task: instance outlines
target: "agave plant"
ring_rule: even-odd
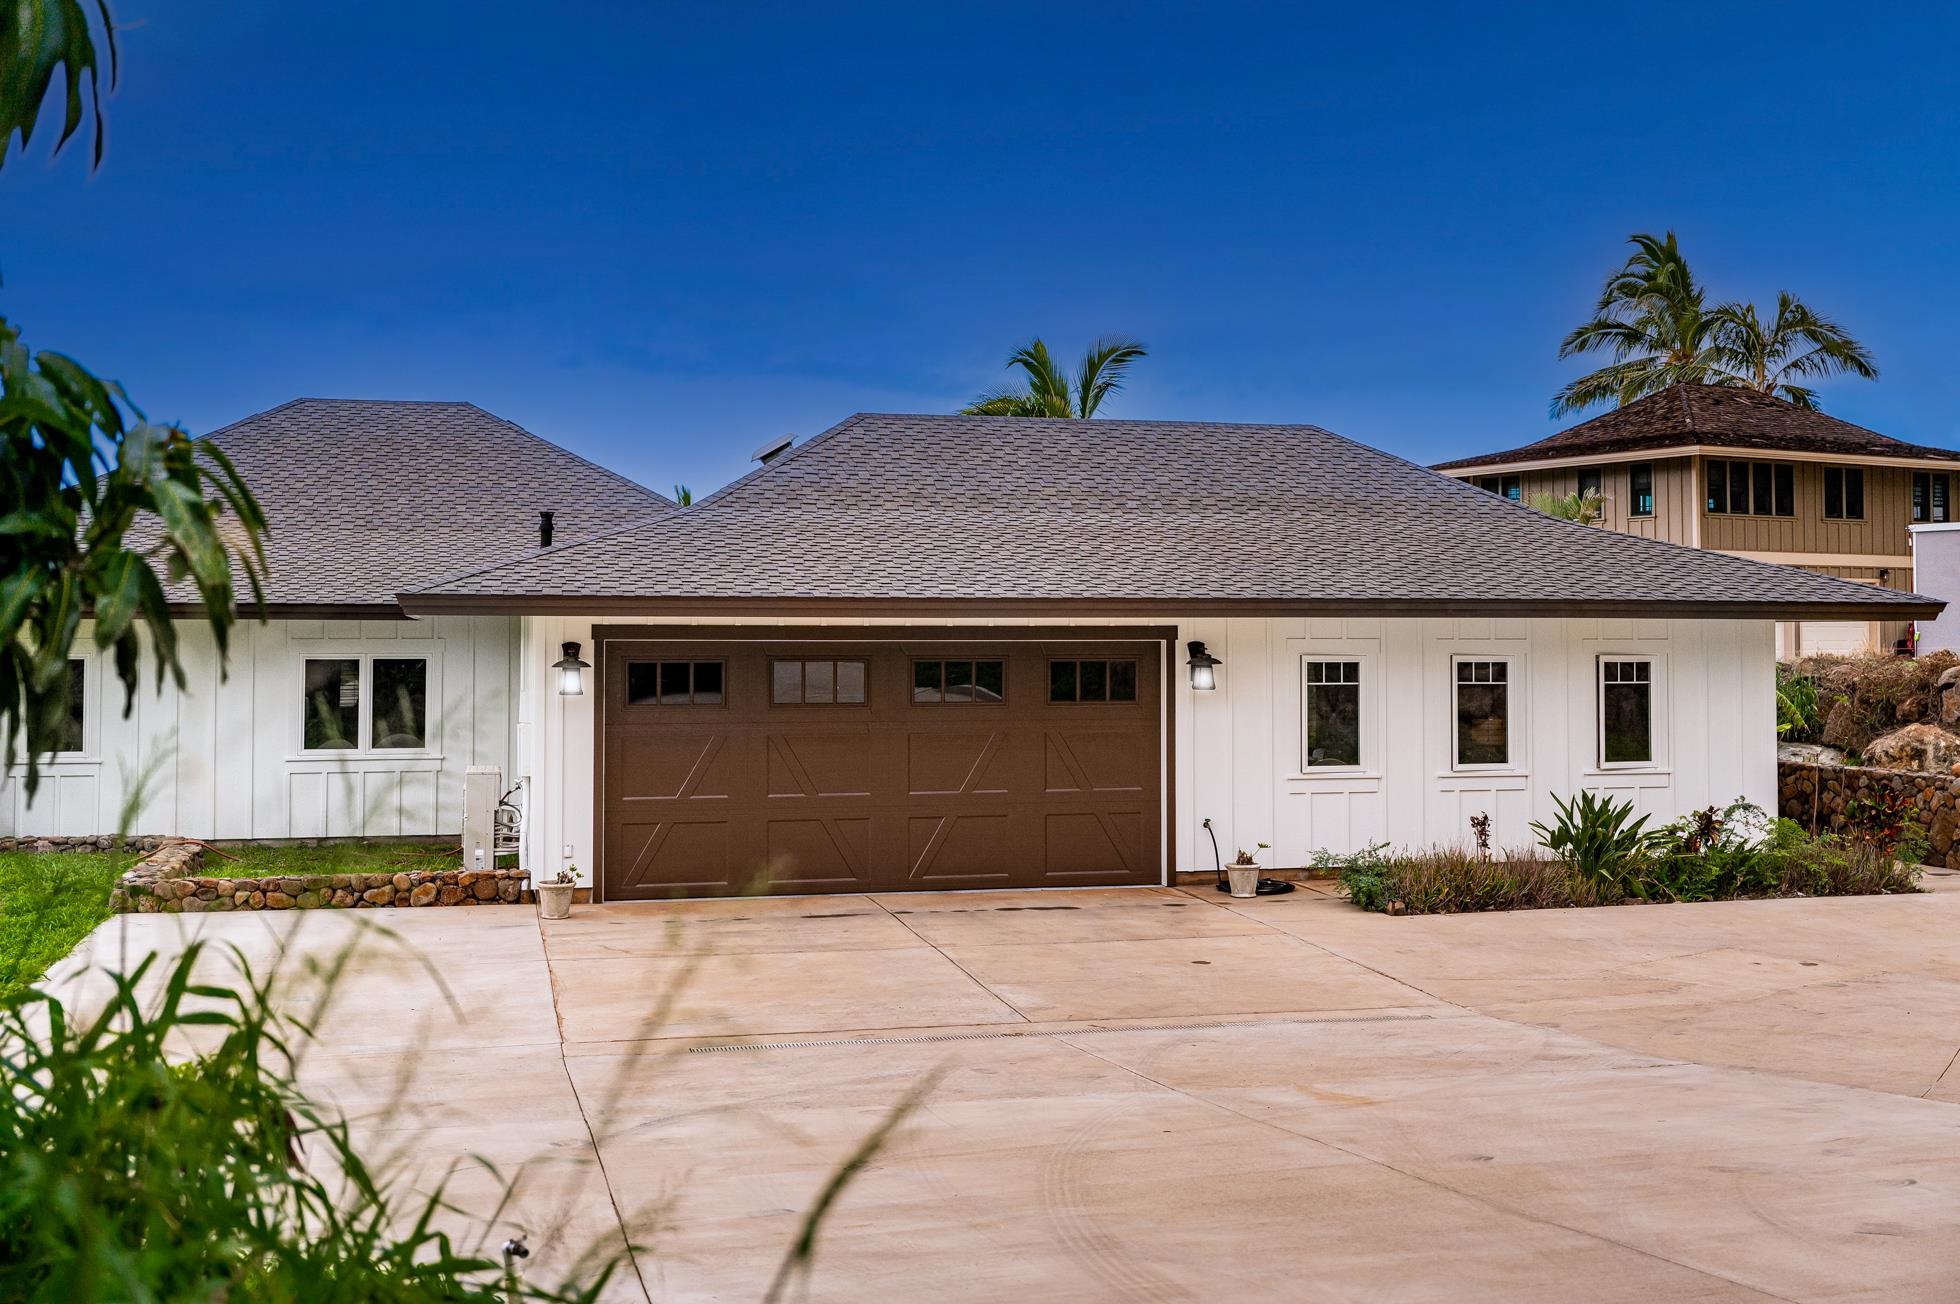
[[[1582,790],[1569,800],[1552,794],[1558,817],[1549,825],[1534,821],[1530,826],[1539,836],[1540,844],[1586,878],[1598,884],[1624,885],[1637,871],[1651,849],[1655,835],[1647,830],[1648,816],[1635,817],[1632,801],[1619,801]]]

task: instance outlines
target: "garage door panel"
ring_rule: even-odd
[[[1007,794],[1010,770],[1005,754],[1008,750],[1009,736],[1005,731],[992,729],[975,731],[915,733],[907,737],[907,794],[914,796],[931,796],[955,794],[996,795]]]
[[[1005,885],[1013,880],[1018,859],[1014,854],[1009,815],[1002,813],[965,815],[917,816],[908,819],[911,867],[907,879],[914,885],[930,885],[937,888],[964,883],[974,886]]]
[[[820,631],[688,639],[682,631],[656,638],[608,639],[604,651],[601,855],[606,895],[623,899],[761,891],[778,893],[1155,883],[1162,878],[1162,645],[1099,639],[989,637],[983,627],[940,640],[909,633],[902,643],[825,638]],[[712,704],[627,701],[627,667],[648,662],[719,660],[726,668],[724,699]],[[866,662],[866,702],[776,702],[770,668],[786,661],[831,663],[848,656]],[[1103,676],[1065,701],[1055,698],[1053,662],[1090,663],[1135,665],[1134,691]],[[1092,690],[1121,700],[1085,700]]]
[[[1091,792],[1136,793],[1155,783],[1156,754],[1139,755],[1135,730],[1114,732],[1079,730],[1051,730],[1046,733],[1046,791],[1050,793]]]
[[[868,797],[872,794],[877,751],[867,733],[859,731],[849,733],[795,736],[776,733],[768,738],[767,793],[772,797],[798,796],[817,797]]]

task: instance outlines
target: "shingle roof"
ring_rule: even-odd
[[[224,427],[206,436],[230,457],[268,516],[268,602],[280,605],[394,605],[397,592],[425,585],[466,565],[536,551],[540,510],[553,510],[556,539],[587,537],[674,511],[671,501],[468,403],[298,399]]]
[[[1572,458],[1681,447],[1712,446],[1779,452],[1807,452],[1856,459],[1923,459],[1960,461],[1960,451],[1907,443],[1751,389],[1683,383],[1635,401],[1536,442],[1509,450],[1435,464],[1438,470]]]
[[[938,603],[1036,606],[1050,602],[1106,610],[1169,606],[1284,609],[1640,612],[1930,614],[1937,603],[1864,585],[1560,521],[1315,427],[858,414],[681,513],[460,576],[402,598],[409,611],[530,606],[564,611],[789,611],[827,602],[912,610]]]

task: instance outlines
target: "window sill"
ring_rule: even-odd
[[[350,761],[419,761],[440,762],[444,760],[444,752],[410,749],[322,749],[290,754],[284,758],[289,763],[314,762],[328,764]]]
[[[1581,772],[1585,777],[1598,778],[1631,777],[1642,777],[1672,778],[1672,767],[1648,765],[1630,765],[1599,765]]]
[[[38,768],[44,773],[52,770],[71,769],[98,769],[104,764],[103,758],[97,755],[81,753],[63,753],[41,759]],[[7,778],[24,778],[27,772],[26,763],[18,763],[3,772]]]
[[[1380,781],[1384,776],[1380,770],[1326,767],[1291,773],[1285,776],[1286,780],[1294,782],[1313,781]]]
[[[1439,772],[1436,777],[1443,780],[1488,780],[1492,779],[1528,781],[1531,777],[1531,771],[1505,767],[1493,767],[1485,769],[1479,768],[1453,769]]]

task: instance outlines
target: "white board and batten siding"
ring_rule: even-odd
[[[1470,842],[1469,817],[1488,812],[1499,847],[1524,847],[1536,841],[1528,825],[1553,815],[1552,795],[1587,789],[1625,798],[1658,821],[1741,796],[1773,810],[1775,797],[1774,627],[1769,621],[1301,618],[1069,619],[1058,615],[1043,625],[1177,625],[1178,639],[1167,662],[1166,714],[1175,731],[1170,770],[1175,818],[1165,869],[1210,870],[1213,849],[1201,821],[1211,819],[1223,854],[1266,841],[1268,866],[1303,866],[1317,850],[1344,854],[1383,840],[1401,848]],[[525,618],[516,764],[536,786],[527,852],[533,869],[572,866],[590,883],[595,797],[593,683],[582,697],[559,697],[551,669],[563,641],[576,640],[591,660],[593,621],[578,617]],[[1355,658],[1363,661],[1364,764],[1355,772],[1311,774],[1303,758],[1302,659]],[[1458,772],[1452,765],[1454,657],[1512,657],[1513,761],[1498,771]],[[1655,764],[1639,769],[1609,769],[1598,764],[1598,659],[1612,654],[1653,659]],[[1190,689],[1183,645],[1194,638],[1222,659],[1216,692]],[[1015,621],[975,620],[865,620],[854,624],[1011,624]],[[611,619],[598,623],[662,625],[692,621]],[[724,623],[816,624],[840,622],[755,619]]]
[[[462,827],[463,775],[472,764],[511,769],[518,650],[515,618],[446,616],[422,620],[278,620],[240,623],[233,634],[228,676],[221,678],[209,629],[185,620],[178,627],[187,685],[156,690],[146,648],[143,685],[128,717],[109,656],[92,651],[85,626],[76,651],[85,657],[84,751],[44,763],[41,789],[29,805],[18,769],[0,780],[0,835],[84,835],[116,832],[129,813],[127,831],[223,839],[263,839],[454,834]],[[303,663],[307,658],[427,656],[428,746],[417,750],[306,751],[301,744]]]

